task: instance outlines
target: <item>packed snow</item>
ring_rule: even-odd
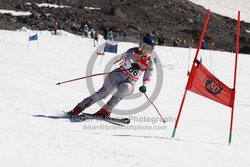
[[[98,121],[90,121],[79,123],[73,123],[66,119],[54,119],[58,116],[63,115],[62,111],[68,111],[84,98],[90,94],[85,79],[58,86],[57,82],[79,77],[86,75],[86,68],[91,57],[97,48],[93,46],[93,40],[72,35],[58,36],[53,35],[49,32],[38,32],[38,41],[28,41],[30,31],[1,31],[0,33],[0,74],[1,78],[0,87],[0,108],[2,112],[0,128],[0,165],[5,167],[16,166],[92,166],[178,166],[237,166],[246,167],[250,165],[250,161],[248,157],[250,150],[248,143],[250,135],[249,111],[250,101],[249,91],[250,79],[249,67],[250,59],[249,55],[239,55],[237,89],[232,145],[228,147],[228,139],[230,115],[230,108],[224,106],[189,92],[183,110],[175,138],[171,138],[173,128],[187,80],[186,74],[195,53],[195,49],[156,46],[156,52],[162,64],[163,75],[163,86],[157,98],[154,102],[166,120],[165,124],[160,120],[158,115],[152,106],[139,113],[132,115],[122,115],[113,114],[113,116],[124,117],[130,117],[131,124],[121,127]],[[234,61],[235,55],[232,53],[202,50],[201,53],[204,64],[218,77],[232,88]],[[105,70],[111,59],[115,58],[114,54],[108,53],[103,56],[97,58],[93,68],[94,73],[99,73]],[[137,98],[124,100],[116,107],[120,109],[131,109],[143,104],[147,100],[143,95]],[[118,46],[118,53],[122,53],[131,47],[137,46],[137,44],[120,42]],[[96,90],[102,85],[103,77],[95,77],[93,81]],[[158,79],[154,79],[148,87],[148,95],[151,95]],[[92,114],[101,107],[96,104],[85,111]],[[134,93],[138,95],[138,87],[142,84],[139,80]],[[158,77],[155,71],[154,76]]]
[[[10,10],[0,9],[0,13],[3,14],[10,14],[14,16],[28,16],[32,14],[30,12],[18,11]]]
[[[37,6],[42,7],[47,7],[60,8],[70,8],[70,6],[60,5],[53,4],[45,3],[39,3],[41,4],[36,4]]]
[[[167,122],[163,123],[154,109],[151,105],[143,111],[132,115],[123,115],[113,114],[114,117],[130,117],[131,124],[121,127],[98,121],[90,121],[78,123],[73,123],[66,119],[55,119],[63,114],[63,111],[69,111],[79,102],[90,94],[86,80],[81,80],[57,86],[56,83],[86,75],[90,61],[96,53],[99,47],[93,47],[93,39],[85,38],[61,31],[57,37],[48,31],[38,32],[23,28],[18,31],[8,31],[0,30],[0,108],[2,116],[0,118],[0,165],[5,167],[24,166],[50,167],[55,166],[86,166],[93,167],[106,166],[161,167],[165,166],[172,167],[196,166],[215,167],[227,166],[232,167],[249,167],[250,163],[249,157],[250,151],[249,139],[250,135],[250,116],[249,112],[250,106],[250,55],[239,54],[237,77],[235,111],[232,144],[228,145],[230,118],[231,109],[225,106],[190,92],[188,92],[175,138],[171,138],[172,132],[182,97],[188,77],[186,75],[195,54],[195,48],[181,48],[157,46],[155,50],[158,56],[157,67],[163,71],[163,76],[159,76],[156,69],[153,75],[153,80],[147,87],[147,95],[152,95],[159,80],[163,78],[162,87],[159,94],[154,102],[157,107]],[[216,76],[231,88],[233,85],[235,53],[206,50],[201,50],[199,55],[202,59],[203,64]],[[111,65],[111,60],[116,59],[116,54],[107,53],[97,57],[92,67],[94,73],[100,73],[117,67],[119,65]],[[139,80],[132,96],[137,98],[123,99],[117,108],[122,110],[135,108],[145,103],[146,98],[139,93],[138,89],[141,84],[141,80]],[[118,42],[118,55],[130,48],[139,45],[134,43]],[[93,87],[97,90],[102,84],[104,75],[93,78]],[[97,103],[85,111],[89,113],[95,113],[100,107]],[[38,41],[28,41],[29,36],[38,33]],[[100,46],[106,41],[101,40]],[[233,10],[233,15],[238,15]],[[220,2],[216,1],[219,7]]]
[[[210,9],[212,12],[217,13],[221,15],[226,16],[233,19],[237,20],[237,12],[240,11],[241,11],[241,20],[246,22],[250,23],[250,5],[249,0],[209,0],[188,0],[194,3],[202,6],[207,9]]]
[[[94,10],[101,10],[101,8],[89,7],[84,7],[85,9]]]

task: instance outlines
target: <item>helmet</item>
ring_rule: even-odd
[[[149,36],[145,36],[141,39],[143,40],[140,40],[139,45],[140,50],[141,50],[143,55],[151,54],[153,52],[155,45],[155,41],[151,38]]]

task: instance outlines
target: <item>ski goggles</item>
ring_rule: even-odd
[[[140,48],[142,52],[143,55],[150,54],[153,52],[154,48],[154,47],[145,43],[143,43]]]

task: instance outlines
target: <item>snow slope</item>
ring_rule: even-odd
[[[16,11],[10,10],[0,9],[0,13],[3,14],[7,14],[5,13],[12,14],[14,16],[27,16],[32,14],[30,12],[26,12]]]
[[[240,11],[241,11],[241,20],[246,22],[250,23],[250,5],[249,0],[209,0],[188,0],[194,3],[202,6],[207,9],[210,9],[212,12],[217,13],[221,15],[229,17],[234,19],[237,20],[237,12]]]
[[[162,64],[163,74],[163,86],[155,102],[155,103],[168,123],[162,123],[151,105],[145,111],[132,115],[125,116],[131,118],[131,124],[122,128],[103,122],[94,121],[79,123],[72,123],[67,120],[52,118],[62,114],[62,110],[68,111],[89,94],[85,80],[78,81],[58,86],[54,83],[86,75],[87,64],[95,50],[92,40],[71,35],[59,36],[53,36],[48,32],[40,32],[38,44],[35,40],[28,45],[29,32],[0,31],[0,109],[1,113],[0,122],[0,166],[8,167],[21,166],[35,166],[39,167],[58,166],[87,166],[91,167],[102,166],[155,166],[159,167],[164,166],[172,167],[195,166],[219,167],[223,166],[234,167],[248,167],[250,163],[249,157],[250,151],[249,141],[250,135],[249,94],[250,76],[249,67],[250,59],[249,55],[239,55],[237,89],[232,146],[227,146],[228,138],[230,114],[231,109],[189,92],[183,110],[175,139],[171,138],[174,121],[177,115],[180,103],[187,79],[186,73],[195,53],[195,49],[191,49],[167,47],[156,47],[156,51]],[[201,50],[201,55],[204,63],[212,72],[229,86],[232,87],[234,57],[233,53],[209,51]],[[117,107],[118,109],[135,108],[145,102],[146,98],[140,95],[137,99],[123,100]],[[102,58],[97,58],[93,68],[95,73],[103,72],[107,64],[115,55],[107,54]],[[119,54],[136,44],[120,42],[118,49]],[[95,77],[93,80],[96,90],[101,86],[104,77]],[[156,79],[148,87],[148,95],[150,96],[156,84]],[[86,112],[92,113],[99,109],[99,105],[93,105]],[[137,93],[141,81],[138,81],[135,93]],[[189,50],[191,57],[189,61]],[[45,116],[53,116],[49,118]]]

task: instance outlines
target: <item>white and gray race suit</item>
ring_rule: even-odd
[[[145,85],[150,81],[153,70],[153,63],[152,59],[150,55],[146,56],[143,56],[140,52],[138,47],[134,48],[131,48],[126,52],[120,55],[120,58],[116,63],[120,61],[120,67],[114,70],[109,74],[105,78],[103,86],[96,92],[79,103],[77,106],[83,109],[87,108],[88,107],[96,102],[106,98],[109,94],[114,93],[114,94],[111,98],[107,103],[107,106],[108,104],[110,112],[120,101],[120,100],[133,93],[134,89],[134,86],[136,82],[142,74],[143,73],[144,73],[143,80],[143,85]],[[140,66],[140,70],[137,70],[133,69],[131,65],[132,63],[136,63]]]

